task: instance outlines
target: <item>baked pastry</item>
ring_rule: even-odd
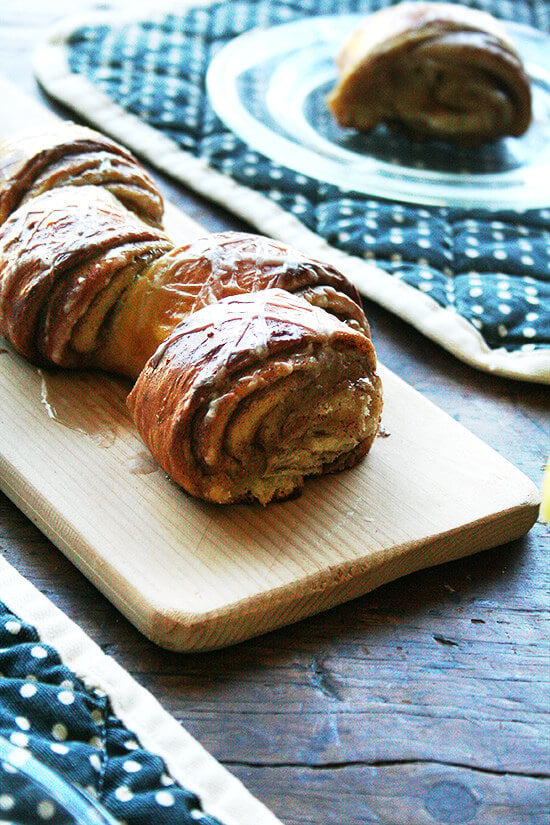
[[[231,295],[261,291],[270,288],[281,288],[299,294],[309,302],[317,305],[369,336],[369,328],[357,289],[332,266],[309,258],[293,248],[259,235],[239,232],[226,232],[208,235],[173,249],[151,263],[123,296],[110,321],[110,333],[105,345],[102,364],[104,368],[120,371],[119,364],[124,363],[126,374],[137,375],[156,348],[182,319],[206,305]]]
[[[123,207],[108,191],[94,185],[53,189],[24,202],[0,227],[0,329],[19,353],[36,364],[69,367],[95,367],[135,378],[170,331],[192,312],[227,295],[254,292],[277,286],[299,294],[368,335],[369,329],[356,289],[337,270],[267,238],[245,233],[218,233],[177,248],[162,230],[145,223]]]
[[[217,503],[256,500],[264,504],[275,499],[286,498],[301,488],[306,477],[342,469],[356,463],[368,450],[376,434],[381,412],[381,390],[374,349],[368,337],[299,297],[277,288],[254,293],[233,295],[201,308],[176,327],[141,372],[127,400],[138,430],[156,460],[169,476],[193,495]]]
[[[154,182],[131,153],[115,142],[93,130],[70,122],[60,122],[58,126],[48,131],[41,130],[25,132],[0,142],[0,224],[22,203],[45,191],[63,186],[98,185],[108,190],[120,200],[123,205],[140,216],[143,220],[156,226],[161,226],[163,213],[163,199]]]
[[[22,356],[36,364],[73,368],[97,368],[138,379],[128,401],[139,430],[159,464],[190,493],[214,502],[282,499],[299,489],[307,476],[351,466],[367,452],[379,426],[382,397],[370,331],[356,290],[338,270],[273,240],[245,233],[217,233],[177,247],[161,228],[131,212],[108,186],[102,187],[100,167],[94,167],[95,185],[87,185],[77,176],[76,185],[55,186],[53,173],[42,176],[50,185],[27,194],[14,175],[3,190],[5,217],[0,229],[0,330]],[[18,168],[37,168],[29,159]],[[59,155],[55,166],[67,169]],[[20,203],[8,216],[10,203]],[[113,180],[107,164],[106,182]]]
[[[53,189],[23,203],[0,227],[0,330],[20,354],[36,364],[69,367],[105,367],[121,373],[128,373],[129,367],[124,360],[124,340],[119,345],[120,363],[110,363],[103,349],[110,344],[106,333],[117,303],[146,266],[174,246],[163,231],[145,223],[123,207],[109,192],[97,186]]]
[[[520,136],[528,129],[532,116],[530,83],[520,57],[503,24],[487,13],[453,3],[427,2],[403,2],[374,13],[351,35],[338,57],[339,81],[327,99],[328,107],[342,126],[367,131],[382,122],[415,138],[436,138],[472,145],[504,136]]]

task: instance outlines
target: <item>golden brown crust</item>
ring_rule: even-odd
[[[0,224],[23,202],[45,191],[62,186],[97,185],[107,189],[120,200],[122,204],[147,222],[157,226],[161,226],[164,206],[162,196],[153,181],[132,154],[120,145],[92,129],[69,122],[62,122],[51,130],[29,131],[0,141]]]
[[[124,298],[114,325],[131,331],[134,341],[132,347],[136,360],[136,375],[153,352],[148,343],[154,341],[154,349],[184,317],[206,305],[230,295],[258,291],[269,288],[281,288],[300,294],[311,303],[322,307],[352,326],[369,334],[369,329],[358,292],[344,276],[331,266],[309,258],[288,246],[258,235],[236,232],[226,232],[201,237],[186,245],[175,248],[152,264],[142,278]],[[122,337],[118,334],[115,341]]]
[[[140,267],[173,246],[164,233],[144,223],[126,210],[108,192],[96,187],[69,187],[46,192],[21,206],[0,226],[0,330],[21,354],[37,364],[51,363],[62,366],[97,366],[97,350],[101,343],[101,328],[120,292],[127,287],[137,275]],[[86,351],[80,352],[72,345],[75,332],[101,296],[108,296],[96,324],[96,335]],[[117,289],[113,289],[114,280],[121,279]]]
[[[290,246],[260,235],[241,232],[224,232],[209,234],[173,251],[170,262],[163,262],[161,279],[171,283],[180,283],[193,301],[193,310],[231,294],[254,292],[269,288],[281,288],[293,293],[306,293],[306,299],[324,307],[347,322],[368,332],[368,324],[361,306],[361,300],[357,289],[337,270],[329,264],[311,258]]]
[[[306,477],[351,466],[368,450],[377,431],[381,410],[381,390],[373,347],[370,338],[295,295],[277,288],[250,294],[234,295],[201,308],[178,326],[156,352],[138,378],[127,400],[138,430],[157,461],[174,480],[192,495],[218,503],[257,500],[263,503],[290,496],[301,488]]]
[[[527,130],[532,119],[530,82],[519,56],[503,25],[489,14],[453,3],[425,2],[404,2],[369,15],[348,40],[339,57],[340,79],[326,102],[341,126],[367,131],[382,122],[418,138],[432,137],[469,144],[475,144],[507,135],[520,136]]]

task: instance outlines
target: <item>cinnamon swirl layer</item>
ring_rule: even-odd
[[[122,294],[135,280],[146,265],[173,246],[161,230],[151,227],[123,208],[112,195],[98,187],[67,187],[46,192],[23,204],[0,227],[0,330],[22,355],[35,363],[70,367],[103,366],[102,348],[113,312]],[[126,363],[112,365],[114,370],[126,373]]]
[[[233,295],[199,309],[178,325],[145,366],[127,400],[140,434],[163,470],[190,494],[209,501],[221,503],[256,500],[263,504],[290,496],[300,489],[307,477],[352,466],[369,450],[378,429],[382,400],[374,350],[369,337],[300,297],[277,288],[254,293]]]

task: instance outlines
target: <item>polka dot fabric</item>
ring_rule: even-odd
[[[386,0],[231,0],[182,9],[181,13],[157,13],[133,22],[79,26],[66,37],[67,58],[71,74],[85,78],[121,108],[178,145],[181,150],[255,194],[260,194],[337,250],[362,261],[374,261],[395,286],[403,285],[430,300],[418,305],[446,309],[451,319],[457,316],[470,327],[470,338],[481,339],[480,350],[515,354],[546,350],[550,354],[550,209],[523,211],[418,207],[372,198],[319,182],[281,166],[256,153],[227,130],[211,110],[205,90],[205,78],[210,59],[226,42],[250,29],[293,21],[311,15],[369,12],[391,3]],[[509,2],[484,0],[468,4],[546,31],[550,30],[550,5],[546,0]],[[405,317],[399,305],[385,304]],[[445,345],[445,334],[434,337]],[[378,300],[367,288],[364,293]],[[542,379],[550,383],[550,373]]]
[[[369,200],[358,205],[349,199],[345,204],[346,228],[341,230],[342,204],[334,204],[326,212],[323,230],[329,242],[352,254],[372,258],[392,276],[429,295],[440,305],[453,309],[480,331],[491,349],[503,347],[510,351],[536,347],[550,348],[550,210],[538,210],[521,214],[478,210],[466,212],[454,209],[419,209]]]
[[[196,795],[177,784],[168,773],[162,759],[142,748],[138,740],[113,713],[108,697],[101,691],[91,691],[63,664],[54,648],[41,642],[35,629],[21,620],[0,603],[0,735],[17,747],[27,749],[45,765],[101,803],[116,819],[129,825],[184,825],[194,823],[221,825],[219,821],[204,812]],[[0,790],[0,822],[6,813],[12,821],[35,824],[41,821],[61,821],[51,802],[34,795],[26,788],[15,796]]]

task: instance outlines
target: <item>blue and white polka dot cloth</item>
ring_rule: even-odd
[[[209,169],[238,185],[233,193],[225,186],[222,202],[255,222],[255,199],[246,210],[242,201],[259,197],[298,221],[305,231],[353,261],[375,262],[386,279],[381,287],[371,288],[369,278],[352,278],[367,296],[380,301],[470,364],[505,375],[550,383],[550,208],[527,211],[427,207],[423,208],[365,196],[314,180],[272,162],[249,147],[226,129],[211,109],[205,90],[205,75],[212,55],[231,39],[256,26],[276,25],[312,15],[373,11],[391,0],[222,0],[170,13],[157,13],[145,19],[81,25],[67,32],[63,45],[70,74],[83,79],[104,94],[119,111],[129,114]],[[547,0],[506,2],[499,0],[481,0],[470,5],[549,31],[550,6]],[[106,122],[81,92],[70,97],[61,82],[52,92],[103,127]],[[124,132],[125,142],[140,152],[131,127]],[[174,173],[199,190],[193,175],[185,171]],[[215,182],[206,193],[218,198]],[[147,156],[155,163],[154,147]],[[529,362],[530,353],[540,360]],[[258,216],[257,226],[266,229]]]
[[[27,750],[44,765],[100,803],[116,819],[129,825],[220,825],[219,821],[203,811],[198,797],[181,786],[170,776],[162,759],[145,749],[114,713],[107,695],[98,689],[89,690],[61,660],[55,648],[41,641],[34,627],[24,622],[0,602],[0,736],[15,746]],[[42,798],[31,789],[13,794],[2,788],[0,783],[0,822],[10,821],[37,825],[41,822],[61,822],[60,814],[49,798]]]

